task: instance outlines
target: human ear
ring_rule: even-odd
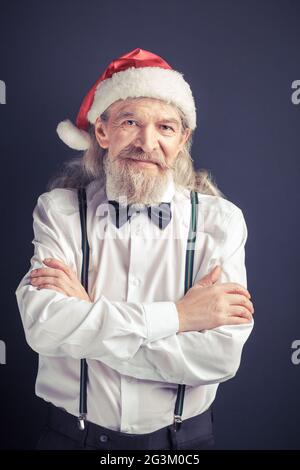
[[[101,119],[102,118],[98,117],[95,123],[95,136],[99,145],[106,150],[109,146],[109,140],[106,125]]]

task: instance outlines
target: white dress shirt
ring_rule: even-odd
[[[27,341],[31,348],[39,354],[39,365],[36,383],[36,395],[75,415],[79,415],[80,359],[87,358],[89,379],[87,394],[87,420],[114,430],[135,434],[152,432],[172,423],[178,384],[186,384],[182,419],[186,419],[204,412],[213,402],[219,383],[229,379],[235,375],[239,366],[243,346],[253,327],[253,320],[247,324],[223,326],[211,330],[179,332],[179,320],[175,302],[184,296],[185,260],[191,210],[190,193],[185,189],[179,191],[171,180],[161,201],[171,202],[172,220],[164,230],[159,229],[143,212],[134,214],[128,222],[118,229],[114,224],[107,209],[108,196],[97,180],[87,185],[87,231],[90,248],[89,293],[92,303],[46,288],[39,290],[30,284],[30,270],[45,266],[41,260],[49,257],[59,259],[75,270],[80,280],[82,260],[80,218],[76,189],[57,189],[41,194],[33,211],[34,249],[30,268],[17,286],[16,295]],[[194,262],[194,282],[204,276],[217,264],[221,265],[222,273],[217,283],[236,282],[247,288],[245,261],[246,224],[241,209],[223,197],[199,194],[197,240]]]

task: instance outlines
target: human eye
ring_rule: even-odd
[[[162,127],[164,130],[169,131],[173,131],[174,133],[174,128],[170,126],[166,125],[163,124]]]
[[[134,127],[134,125],[132,123],[136,124],[136,121],[131,119],[127,120],[126,120],[122,123],[129,126],[130,127]]]

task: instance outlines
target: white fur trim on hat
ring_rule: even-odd
[[[89,134],[85,131],[80,129],[74,125],[71,121],[67,119],[59,123],[56,130],[61,140],[67,145],[72,148],[76,150],[85,150],[89,148],[91,142]]]
[[[131,67],[125,70],[115,73],[112,77],[101,82],[97,87],[92,105],[87,115],[89,122],[94,124],[99,115],[108,108],[111,104],[120,99],[125,99],[129,97],[149,97],[161,99],[177,106],[182,110],[186,117],[188,125],[193,131],[196,127],[196,113],[195,104],[191,89],[189,85],[184,79],[182,74],[174,70],[157,67],[143,67],[139,68]]]

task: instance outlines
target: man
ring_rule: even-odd
[[[209,449],[213,444],[211,405],[219,384],[235,375],[239,366],[243,346],[253,327],[253,306],[247,286],[244,248],[247,236],[246,224],[241,209],[223,197],[206,172],[194,170],[190,153],[192,133],[196,126],[195,103],[189,86],[180,74],[156,54],[140,49],[135,49],[113,61],[85,97],[74,125],[69,121],[60,122],[57,130],[61,139],[71,147],[85,152],[67,164],[63,173],[52,181],[47,192],[41,195],[34,210],[34,254],[31,260],[31,268],[18,285],[16,295],[28,343],[39,355],[39,367],[35,393],[49,403],[49,420],[37,449]],[[185,293],[184,284],[187,241],[191,215],[190,190],[196,190],[198,195],[197,245],[194,256],[194,285]],[[85,186],[87,199],[87,234],[90,248],[88,293],[80,281],[82,260],[81,233],[77,189]],[[80,383],[80,362],[84,358],[88,367],[86,424],[80,429],[77,424]],[[179,385],[186,385],[182,416],[173,414]],[[163,211],[158,218],[150,217],[159,203]]]

